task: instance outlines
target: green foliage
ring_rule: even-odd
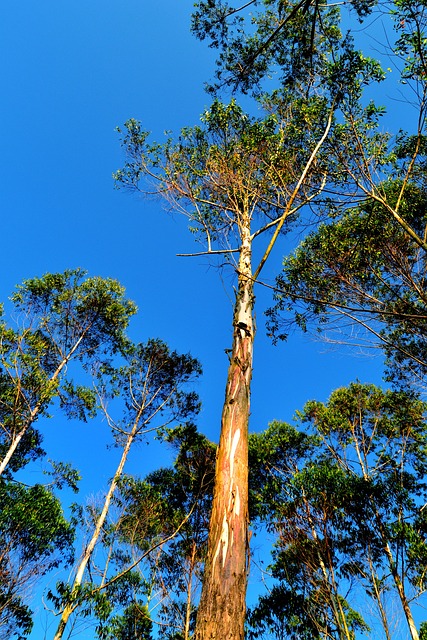
[[[111,621],[108,628],[99,635],[100,640],[151,640],[152,622],[146,605],[143,605],[137,602],[133,602],[126,607],[122,615],[115,616]]]
[[[296,85],[309,79],[314,83],[321,81],[325,68],[325,57],[333,50],[336,59],[341,46],[340,16],[338,7],[303,1],[287,2],[280,0],[244,3],[240,8],[233,7],[223,0],[203,0],[196,3],[192,21],[192,31],[200,40],[209,39],[211,47],[219,50],[217,65],[217,83],[210,87],[211,92],[227,86],[247,92],[259,89],[263,82],[275,75],[282,86]],[[369,13],[375,3],[364,0],[352,3],[360,17]]]
[[[78,493],[78,482],[82,479],[78,471],[72,467],[71,463],[57,462],[49,460],[53,470],[45,470],[44,472],[47,476],[51,476],[53,479],[51,484],[60,490],[66,487],[71,488],[74,493]]]
[[[58,359],[75,350],[75,345],[78,345],[78,358],[83,359],[98,352],[116,351],[124,342],[124,331],[128,325],[129,317],[136,312],[136,306],[124,297],[124,288],[115,280],[96,277],[86,277],[86,272],[80,269],[53,274],[47,274],[41,278],[29,279],[19,286],[11,298],[17,310],[23,314],[31,313],[31,328],[40,340],[44,340],[46,346],[54,346],[54,353],[48,352],[46,358]],[[50,365],[55,367],[55,361]]]
[[[144,480],[129,476],[123,476],[118,483],[118,491],[114,498],[114,503],[119,509],[121,516],[117,526],[112,526],[111,535],[115,536],[136,548],[141,552],[145,553],[160,539],[163,534],[167,535],[173,532],[174,523],[169,521],[170,512],[168,504],[157,487]],[[109,533],[105,540],[108,540]]]
[[[348,387],[336,390],[326,403],[310,401],[297,416],[301,426],[309,427],[307,432],[276,423],[265,432],[251,439],[255,471],[252,476],[252,490],[262,507],[261,513],[269,513],[268,526],[277,536],[270,573],[277,581],[268,595],[262,597],[249,616],[249,636],[256,638],[273,629],[279,638],[320,637],[327,632],[333,637],[345,637],[344,629],[346,625],[352,633],[368,630],[367,624],[351,603],[360,603],[360,585],[378,607],[382,605],[382,595],[387,589],[399,593],[396,580],[401,576],[413,600],[425,590],[424,568],[427,556],[427,530],[423,506],[427,498],[427,488],[425,484],[427,432],[425,421],[426,405],[414,396],[400,391],[384,391],[374,386],[355,383]]]
[[[397,38],[394,48],[396,52],[403,60],[403,68],[402,75],[403,81],[413,80],[425,85],[427,69],[426,65],[427,43],[427,16],[425,4],[416,0],[395,0],[392,12],[394,19]]]
[[[272,503],[280,493],[285,483],[289,482],[304,462],[315,450],[319,442],[316,436],[309,435],[286,423],[276,421],[271,423],[266,431],[259,433],[252,433],[249,437],[249,475],[250,517],[255,523],[259,519],[263,525],[272,526],[275,521],[274,512],[271,507]]]
[[[256,605],[249,610],[247,620],[247,635],[249,640],[271,636],[280,640],[320,640],[325,635],[318,629],[314,620],[307,616],[307,602],[303,594],[297,592],[294,588],[288,589],[282,583],[273,586],[268,594],[260,597]]]
[[[72,546],[74,538],[74,530],[64,517],[59,500],[51,491],[40,485],[26,487],[18,483],[1,481],[0,486],[0,631],[1,637],[22,638],[32,630],[32,615],[26,594],[26,586],[54,568],[72,562]]]
[[[338,326],[346,341],[348,334],[343,327],[348,321],[360,324],[359,341],[364,328],[370,330],[374,340],[379,340],[389,360],[389,375],[394,381],[415,376],[422,380],[425,376],[427,356],[425,337],[426,308],[424,274],[425,255],[416,242],[409,239],[405,230],[393,220],[385,207],[374,200],[368,200],[359,207],[348,211],[340,220],[322,226],[304,240],[294,254],[285,259],[283,271],[277,280],[276,306],[269,311],[270,329],[278,338],[294,322],[305,330],[314,322],[320,330]],[[423,236],[426,222],[425,192],[408,184],[400,204],[400,215],[419,235]],[[382,187],[391,203],[400,196],[400,184],[393,182]]]
[[[6,638],[14,638],[14,640],[25,640],[33,627],[32,612],[28,606],[24,604],[23,599],[16,595],[10,590],[0,592],[0,633]]]
[[[124,297],[124,290],[116,281],[98,278],[87,278],[83,270],[70,270],[63,273],[51,274],[25,281],[11,297],[19,322],[19,328],[9,328],[4,321],[0,326],[0,421],[2,428],[0,451],[2,459],[13,453],[8,465],[8,472],[12,473],[23,467],[29,461],[43,455],[41,434],[35,429],[34,423],[42,416],[48,417],[48,411],[54,399],[59,397],[60,405],[69,416],[85,419],[94,415],[95,407],[95,398],[92,390],[81,385],[75,385],[69,377],[67,365],[76,359],[87,371],[99,361],[108,360],[116,353],[125,348],[127,341],[125,331],[130,317],[136,310],[135,305]]]
[[[58,393],[61,409],[69,419],[76,419],[85,422],[90,419],[95,417],[98,409],[97,402],[97,398],[95,390],[86,386],[76,385],[72,380],[64,380]]]
[[[71,561],[72,557],[71,547],[74,537],[73,531],[64,517],[59,500],[47,489],[41,485],[27,487],[14,482],[0,484],[1,492],[0,529],[4,548],[19,550],[19,554],[23,563],[37,561],[40,565],[37,569],[39,573],[45,573],[50,566],[54,566],[60,561],[55,552],[60,552],[61,560]],[[50,556],[56,556],[51,560],[47,561]]]
[[[117,409],[114,409],[114,403],[108,410],[109,422],[115,434],[118,444],[123,443],[135,427],[134,437],[143,434],[148,430],[156,428],[160,434],[167,425],[176,420],[186,420],[197,414],[200,408],[199,398],[193,390],[188,390],[188,386],[202,372],[200,363],[189,354],[181,354],[170,349],[167,344],[158,339],[149,339],[146,343],[134,344],[129,343],[123,355],[124,365],[115,367],[106,364],[98,369],[97,386],[101,399],[101,403],[105,405],[106,401],[117,399]],[[115,411],[120,412],[120,418],[114,420],[113,415]]]
[[[203,126],[183,129],[177,141],[170,138],[163,144],[148,144],[147,135],[135,120],[127,122],[123,142],[129,162],[114,175],[117,186],[137,189],[154,179],[160,193],[189,218],[191,231],[211,249],[216,246],[222,250],[225,244],[241,240],[242,230],[252,226],[259,229],[282,215],[290,206],[290,213],[296,212],[299,203],[320,188],[324,174],[321,166],[327,159],[319,154],[316,170],[307,173],[303,192],[292,195],[300,175],[328,121],[330,105],[326,98],[316,95],[300,98],[285,92],[269,98],[264,107],[267,112],[264,118],[251,118],[233,99],[228,105],[215,100],[202,117]]]

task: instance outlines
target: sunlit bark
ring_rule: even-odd
[[[198,613],[195,640],[209,640],[214,638],[229,639],[243,639],[248,553],[248,426],[250,406],[250,385],[252,372],[254,328],[252,315],[253,307],[253,286],[251,274],[251,243],[249,237],[243,240],[238,269],[238,290],[236,296],[233,325],[233,342],[230,358],[222,418],[221,435],[216,464],[215,487],[203,587]]]

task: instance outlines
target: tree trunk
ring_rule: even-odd
[[[367,557],[369,564],[371,579],[372,590],[374,594],[380,614],[383,627],[386,638],[386,640],[391,640],[391,635],[387,615],[381,599],[381,593],[377,583],[379,583],[378,576],[375,570],[372,559],[372,554],[370,548]]]
[[[132,444],[135,438],[137,430],[137,422],[128,437],[117,469],[109,488],[105,498],[103,508],[96,522],[95,529],[80,561],[73,584],[70,598],[63,609],[54,640],[61,640],[65,629],[69,619],[78,606],[78,592],[83,580],[84,573],[100,536],[104,524],[107,517],[112,498],[120,478]]]
[[[412,640],[419,640],[419,635],[416,626],[405,591],[404,585],[399,575],[387,537],[383,523],[378,513],[376,513],[376,516],[383,544],[383,548],[387,557],[388,563],[402,606]]]
[[[32,410],[29,416],[20,430],[16,435],[12,437],[11,443],[7,452],[3,459],[0,462],[0,476],[3,474],[23,437],[35,421],[46,403],[46,399],[42,393],[40,399]],[[67,355],[63,357],[57,368],[49,380],[49,384],[54,384],[59,377],[62,371],[70,361],[82,341],[88,330],[87,327],[82,333]]]
[[[191,556],[189,562],[189,569],[187,587],[186,601],[185,618],[184,627],[183,640],[190,640],[190,628],[193,599],[192,586],[193,588],[193,576],[195,572],[196,563],[197,547],[196,543],[194,541],[192,545]]]
[[[236,296],[233,321],[233,342],[230,359],[222,417],[221,432],[216,464],[215,484],[202,591],[198,612],[194,640],[244,640],[244,629],[248,558],[248,428],[250,405],[250,387],[252,374],[254,329],[253,322],[253,283],[251,269],[251,241],[248,234],[242,241],[238,269],[238,290]]]

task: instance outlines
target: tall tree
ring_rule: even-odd
[[[192,423],[166,430],[165,437],[177,453],[173,466],[159,469],[142,479],[126,475],[117,480],[117,487],[95,549],[90,559],[82,591],[78,616],[90,618],[92,623],[96,620],[96,636],[102,640],[126,637],[126,633],[148,640],[154,628],[154,635],[170,640],[190,640],[194,624],[194,615],[198,598],[206,544],[213,483],[216,447],[200,434]],[[81,520],[87,519],[87,530],[91,536],[103,505],[92,505],[84,510]]]
[[[372,579],[372,568],[365,560],[370,557],[376,570],[385,566],[401,605],[411,639],[418,640],[418,633],[410,605],[415,596],[409,592],[414,588],[418,595],[424,590],[424,571],[420,566],[421,557],[426,551],[425,531],[420,527],[426,495],[425,476],[426,469],[425,452],[426,441],[425,404],[411,394],[393,391],[383,391],[371,385],[353,384],[332,394],[327,404],[316,402],[308,403],[301,416],[303,421],[313,425],[322,437],[326,451],[326,458],[338,463],[359,490],[355,495],[357,502],[348,501],[347,516],[351,522],[350,541],[365,546],[366,552],[358,557],[362,567],[361,574],[368,578],[370,586],[382,581]]]
[[[340,535],[344,536],[346,516],[341,506],[353,495],[343,490],[343,483],[346,479],[341,469],[321,460],[319,454],[320,440],[317,433],[309,434],[284,423],[273,423],[265,432],[251,436],[252,479],[253,511],[270,532],[277,536],[269,573],[277,580],[269,594],[261,597],[258,604],[251,612],[249,619],[249,637],[261,637],[265,631],[275,629],[281,638],[336,638],[340,640],[351,640],[355,631],[368,629],[362,618],[350,605],[348,596],[342,588],[339,576],[348,561],[335,544]],[[345,589],[350,592],[348,582]]]
[[[1,454],[0,476],[9,468],[13,471],[23,465],[27,459],[40,454],[41,436],[34,427],[38,417],[45,415],[53,399],[58,397],[63,405],[70,413],[83,417],[86,410],[93,408],[93,396],[85,387],[75,387],[67,374],[67,365],[73,361],[80,362],[85,367],[109,357],[123,345],[125,338],[124,333],[130,317],[136,310],[135,305],[124,297],[124,289],[115,281],[98,277],[88,278],[82,269],[55,274],[51,274],[25,281],[12,296],[15,312],[19,314],[20,324],[19,329],[9,328],[4,321],[0,328],[0,378],[1,396],[0,413],[1,433],[0,450]]]
[[[292,42],[284,43],[290,68],[298,71],[289,86],[263,101],[268,115],[262,119],[251,118],[233,101],[227,106],[216,100],[202,118],[203,126],[183,130],[178,141],[169,140],[163,145],[148,144],[147,135],[136,120],[127,121],[123,143],[130,161],[115,176],[118,185],[138,190],[142,180],[154,182],[160,193],[172,203],[173,207],[189,218],[192,230],[205,244],[205,255],[224,254],[234,266],[237,280],[233,319],[233,343],[229,353],[230,362],[223,408],[209,540],[202,593],[195,634],[198,640],[216,637],[243,638],[248,544],[248,476],[247,449],[254,328],[254,286],[278,239],[304,206],[314,202],[327,184],[338,179],[324,146],[335,123],[335,113],[347,101],[356,100],[364,83],[381,76],[378,65],[354,51],[350,39],[340,40],[336,10],[331,10],[325,17],[325,31],[315,38],[316,48],[309,60],[294,54]],[[293,23],[294,37],[303,35],[308,23],[299,20]],[[253,265],[253,243],[262,245],[257,263]]]
[[[146,344],[128,345],[126,351],[127,364],[117,370],[107,366],[100,372],[99,395],[110,426],[114,432],[116,443],[123,451],[107,492],[101,509],[95,518],[93,530],[80,558],[71,588],[61,590],[65,595],[58,627],[54,639],[58,640],[62,638],[69,618],[87,596],[92,587],[86,590],[81,588],[87,568],[96,546],[101,537],[113,496],[124,470],[132,445],[146,435],[148,430],[163,430],[171,421],[189,418],[199,409],[198,399],[195,393],[186,389],[187,385],[200,371],[200,364],[189,355],[182,355],[170,351],[166,344],[158,340],[150,340]],[[111,410],[107,408],[104,387],[106,380],[112,380],[113,390],[106,393],[112,398],[118,394],[123,405],[123,413],[120,419],[113,418]]]
[[[126,477],[120,482],[114,502],[120,513],[120,517],[111,529],[112,535],[117,541],[116,555],[109,553],[110,563],[113,559],[123,573],[130,566],[140,579],[139,586],[135,580],[135,594],[144,601],[147,612],[151,615],[155,635],[166,640],[188,640],[192,637],[196,608],[199,596],[206,546],[214,473],[216,447],[197,431],[194,425],[187,424],[170,430],[165,437],[177,453],[173,466],[159,469],[151,473],[142,480]],[[108,620],[103,626],[112,624]],[[114,576],[110,582],[114,585]]]
[[[96,362],[111,357],[124,341],[124,331],[135,308],[124,296],[124,290],[116,281],[86,277],[85,271],[75,270],[25,281],[11,297],[13,323],[2,317],[0,328],[0,501],[1,505],[0,536],[2,551],[0,555],[0,625],[5,632],[26,633],[32,626],[29,593],[36,580],[53,568],[72,560],[73,527],[65,518],[55,490],[66,484],[77,491],[78,473],[65,463],[54,463],[49,485],[24,486],[16,474],[30,462],[44,455],[42,434],[35,424],[40,417],[46,417],[56,398],[66,414],[84,419],[94,411],[94,396],[89,388],[74,385],[67,365],[74,360],[87,369]]]
[[[423,508],[426,496],[425,473],[426,428],[424,404],[411,394],[382,390],[373,386],[357,383],[335,391],[326,403],[311,401],[298,415],[302,425],[308,425],[311,443],[306,455],[300,453],[292,474],[288,464],[281,463],[289,446],[289,429],[275,430],[275,441],[279,445],[271,461],[266,457],[266,466],[272,472],[258,475],[261,481],[258,487],[261,506],[266,498],[270,506],[271,526],[278,534],[272,571],[279,581],[270,595],[262,598],[251,619],[255,625],[253,633],[255,637],[273,621],[282,620],[292,637],[313,625],[320,637],[351,638],[352,628],[365,627],[364,619],[350,607],[353,601],[364,616],[371,606],[360,609],[361,595],[369,597],[377,608],[386,638],[392,637],[392,627],[383,598],[385,592],[394,593],[400,603],[410,638],[419,639],[411,605],[425,590],[424,566],[427,547]],[[268,432],[259,436],[261,441],[270,436]],[[284,434],[282,452],[279,437]],[[350,588],[351,584],[356,588],[353,596]],[[266,609],[271,612],[264,618]]]
[[[425,292],[425,252],[390,215],[383,203],[371,198],[356,208],[348,211],[341,219],[322,225],[302,242],[294,254],[284,259],[283,273],[277,279],[276,306],[269,311],[271,332],[277,337],[284,337],[292,324],[297,323],[304,331],[314,327],[320,332],[325,332],[329,339],[367,347],[372,343],[383,348],[387,356],[389,376],[396,383],[404,381],[424,385],[427,372],[427,351],[425,326],[427,311]],[[427,222],[426,195],[417,185],[409,184],[400,206],[400,215],[419,236],[424,236]],[[390,182],[382,188],[391,204],[401,195],[401,183]]]

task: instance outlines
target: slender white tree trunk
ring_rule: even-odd
[[[33,409],[22,427],[17,434],[13,437],[9,448],[5,456],[0,463],[0,476],[3,474],[23,437],[34,422],[42,409],[46,401],[46,398],[42,396],[39,401]],[[68,354],[64,357],[51,377],[49,381],[50,384],[54,384],[64,368],[68,363],[79,346],[88,330],[86,329],[70,350]]]
[[[132,444],[137,432],[137,424],[135,424],[131,432],[128,436],[121,458],[114,477],[107,492],[102,510],[96,522],[95,529],[78,566],[75,578],[73,583],[70,600],[66,604],[61,615],[57,630],[53,640],[61,640],[68,621],[70,617],[77,607],[76,598],[78,594],[79,587],[81,586],[86,568],[97,543],[107,516],[113,495],[118,481],[121,476]]]

